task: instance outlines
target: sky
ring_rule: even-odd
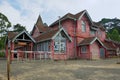
[[[42,17],[43,22],[48,24],[49,25],[51,24],[58,19],[58,16],[62,16],[61,17],[68,13],[76,14],[77,13],[83,10],[87,10],[89,14],[92,19],[92,20],[97,22],[101,20],[103,18],[120,18],[120,8],[119,10],[120,4],[120,0],[0,0],[0,12],[7,16],[7,17],[12,24],[13,25],[19,23],[24,26],[26,26],[27,30],[30,31],[34,28],[33,27],[37,20],[39,15]]]

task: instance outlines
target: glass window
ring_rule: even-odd
[[[59,50],[59,43],[56,41],[54,44],[54,50],[57,51]]]
[[[96,33],[96,31],[94,30],[92,30],[90,31],[92,35],[95,35]]]
[[[102,33],[99,29],[98,31],[98,36],[101,37],[102,35]]]
[[[61,51],[59,52],[65,52],[66,50],[66,40],[62,35],[58,35],[55,39],[54,47],[54,51],[57,52]]]
[[[86,32],[86,25],[85,21],[81,21],[82,32]]]
[[[82,54],[83,53],[87,53],[87,46],[82,46],[81,49]]]

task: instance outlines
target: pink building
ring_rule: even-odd
[[[35,41],[33,50],[36,51],[50,52],[50,58],[55,59],[72,59],[76,58],[85,59],[96,59],[105,58],[109,57],[110,54],[116,54],[116,47],[120,48],[120,47],[116,46],[115,47],[113,42],[113,44],[110,42],[106,40],[106,35],[104,27],[103,27],[98,23],[93,22],[91,18],[86,10],[80,12],[76,14],[74,14],[68,13],[62,17],[58,20],[57,20],[48,27],[46,24],[44,24],[40,16],[39,16],[37,21],[33,28],[31,35],[32,37],[28,39],[34,38],[33,43],[35,39]]]

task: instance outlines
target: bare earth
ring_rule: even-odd
[[[39,61],[41,60],[31,61],[13,61],[13,63],[11,65],[11,72],[10,74],[11,80],[120,80],[120,64],[116,64],[116,62],[120,61],[120,59],[107,59],[105,60],[74,60],[70,60],[66,61],[67,65],[66,63],[65,65],[65,61],[59,61],[45,60]],[[6,60],[0,60],[0,80],[7,80],[6,65]]]

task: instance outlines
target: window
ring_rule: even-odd
[[[82,54],[83,53],[87,53],[87,46],[82,46],[81,49]]]
[[[38,46],[38,50],[41,51],[50,51],[49,45],[50,45],[49,41],[47,41],[45,42],[39,43]]]
[[[102,37],[102,33],[99,29],[98,31],[98,36],[101,37]]]
[[[96,33],[96,31],[94,30],[89,31],[91,32],[91,35],[95,35]]]
[[[82,32],[86,32],[86,23],[83,21],[81,21]]]
[[[65,50],[65,46],[66,48],[65,43],[66,42],[61,42],[61,51],[64,52]]]
[[[66,48],[66,42],[65,41],[57,42],[57,40],[54,44],[54,48],[55,52],[60,52],[58,51],[62,52],[65,52]]]
[[[54,48],[55,53],[56,52],[60,52],[58,51],[62,52],[65,52],[66,50],[66,40],[63,36],[59,34],[55,39]]]
[[[55,42],[54,45],[54,50],[57,51],[59,50],[59,42]]]

